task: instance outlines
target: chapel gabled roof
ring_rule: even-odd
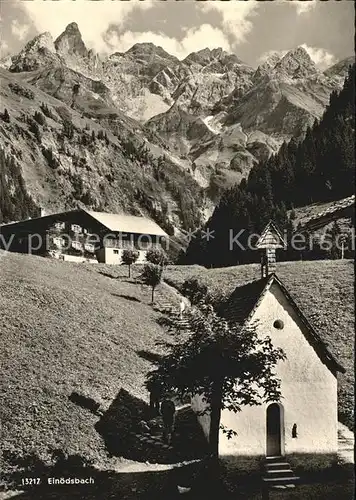
[[[340,372],[345,373],[345,368],[341,365],[330,351],[313,326],[303,313],[279,278],[274,273],[267,277],[251,282],[236,288],[229,298],[219,310],[220,315],[231,322],[237,323],[242,326],[248,322],[252,317],[256,309],[273,283],[277,284],[286,298],[293,308],[304,327],[302,330],[307,340],[312,346],[323,363],[325,363],[332,372]]]
[[[242,326],[247,320],[253,311],[257,306],[270,279],[270,276],[250,282],[244,285],[237,287],[226,302],[221,306],[220,315],[232,322],[234,322]]]

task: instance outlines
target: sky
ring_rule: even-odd
[[[344,58],[353,54],[354,40],[354,2],[349,0],[143,0],[0,0],[0,57],[19,52],[27,42],[40,33],[49,31],[55,39],[71,21],[77,22],[85,44],[99,53],[108,54],[118,51],[123,52],[138,42],[151,42],[162,47],[168,52],[182,59],[190,53],[201,49],[222,47],[226,51],[236,54],[241,60],[254,67],[274,52],[281,54],[300,45],[304,46],[317,65],[323,69]]]

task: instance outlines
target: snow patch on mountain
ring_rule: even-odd
[[[219,134],[221,130],[221,124],[216,124],[215,120],[213,115],[206,116],[208,117],[203,118],[203,121],[210,131],[214,133],[215,134]]]

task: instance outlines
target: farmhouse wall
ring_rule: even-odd
[[[122,254],[124,250],[120,248],[102,247],[97,252],[97,258],[100,263],[112,264],[112,265],[116,264],[117,265],[122,263]],[[146,250],[138,250],[139,254],[138,260],[135,262],[139,264],[146,262]]]

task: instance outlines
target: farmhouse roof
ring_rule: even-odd
[[[355,195],[335,201],[323,202],[317,202],[307,206],[294,209],[295,217],[293,220],[294,231],[298,229],[309,231],[315,231],[324,227],[336,220],[352,217],[355,203]]]
[[[221,315],[229,321],[238,323],[242,326],[248,322],[252,317],[255,311],[272,284],[276,283],[282,291],[286,298],[293,308],[304,326],[302,330],[307,340],[312,346],[323,363],[325,363],[331,371],[345,372],[344,368],[329,350],[308,319],[307,319],[286,288],[280,280],[274,273],[267,277],[248,283],[242,286],[237,287],[219,311]]]
[[[36,232],[41,228],[45,228],[49,227],[56,222],[67,222],[80,225],[88,224],[94,228],[100,228],[104,227],[108,232],[116,232],[141,234],[164,237],[169,237],[154,221],[146,217],[90,211],[83,209],[76,209],[52,214],[2,225],[0,228],[1,232],[11,232],[24,231],[29,233],[34,231]]]
[[[333,203],[329,206],[315,215],[310,217],[301,224],[303,230],[315,230],[320,228],[338,218],[349,215],[350,208],[355,205],[355,195],[351,196],[343,199]]]
[[[86,211],[87,213],[110,231],[117,232],[153,235],[168,237],[168,235],[152,220],[144,217],[120,214],[113,214],[104,212]]]

